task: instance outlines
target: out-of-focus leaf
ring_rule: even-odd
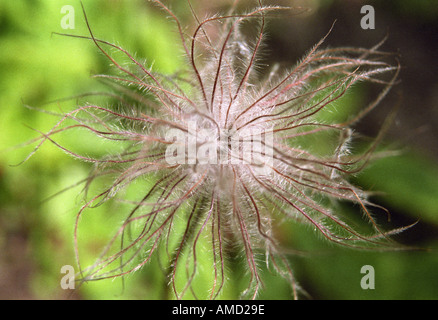
[[[407,153],[399,156],[380,159],[376,161],[358,177],[358,181],[367,188],[371,190],[384,193],[383,201],[403,212],[413,215],[415,219],[419,219],[433,223],[438,225],[438,168],[437,164],[418,154]]]

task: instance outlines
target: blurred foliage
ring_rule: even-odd
[[[87,92],[104,90],[103,86],[88,75],[109,71],[108,62],[90,41],[55,35],[51,32],[66,33],[60,26],[62,5],[71,5],[76,9],[75,29],[70,33],[80,35],[88,34],[79,3],[75,1],[48,1],[17,0],[0,2],[0,143],[2,151],[0,155],[0,298],[58,299],[71,297],[85,299],[152,299],[171,298],[165,288],[165,279],[160,267],[164,255],[153,259],[150,264],[134,274],[115,281],[99,281],[85,284],[77,293],[60,289],[61,269],[63,265],[75,265],[73,247],[73,231],[74,219],[81,202],[79,185],[45,201],[52,195],[86,177],[90,167],[69,157],[52,145],[46,144],[28,161],[18,167],[10,166],[24,160],[35,145],[14,147],[39,135],[33,129],[47,131],[56,123],[57,118],[43,112],[27,109],[26,105],[51,111],[67,110],[75,105],[75,99],[51,104],[47,102]],[[305,252],[291,255],[291,262],[296,278],[312,297],[319,299],[438,299],[438,256],[434,250],[397,252],[356,251],[330,246],[308,227],[292,224],[284,224],[279,231],[280,238],[287,246]],[[418,152],[408,151],[399,155],[378,160],[355,180],[368,189],[385,193],[376,197],[381,204],[396,210],[392,217],[402,216],[402,225],[408,225],[418,220],[422,221],[407,232],[417,241],[410,243],[408,238],[400,238],[409,244],[436,249],[438,245],[438,165]],[[163,18],[163,13],[153,8],[145,1],[122,1],[88,0],[84,2],[89,20],[96,37],[120,44],[138,57],[147,58],[146,64],[167,73],[177,70],[181,57],[175,46],[179,40],[172,22]],[[94,210],[82,220],[80,233],[84,264],[91,263],[124,217],[116,212],[122,204],[110,202]],[[260,299],[290,299],[290,289],[282,279],[264,270],[266,289],[260,295]],[[220,298],[234,299],[244,284],[245,276],[237,262],[229,276],[230,280]],[[360,286],[360,268],[364,265],[373,265],[376,271],[376,290],[362,290]],[[346,105],[359,105],[365,93],[356,90],[339,103],[340,116],[345,117]],[[72,141],[80,152],[104,152],[107,146],[97,146],[85,136],[79,141]],[[195,284],[208,295],[206,285],[211,279],[211,274],[203,272],[204,277]],[[211,257],[200,242],[199,259],[207,262]],[[404,12],[411,1],[400,1],[399,10]],[[416,12],[430,14],[418,4]],[[181,12],[182,0],[173,6]],[[345,210],[359,210],[345,205]]]

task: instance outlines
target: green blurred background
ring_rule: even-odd
[[[291,265],[300,284],[313,299],[438,299],[438,149],[437,141],[438,103],[437,58],[438,54],[438,10],[435,1],[331,1],[327,0],[295,1],[269,1],[269,3],[298,6],[306,4],[312,11],[290,18],[281,18],[270,23],[267,62],[271,59],[287,66],[292,65],[327,32],[336,18],[338,23],[326,43],[331,46],[372,46],[388,34],[385,50],[399,53],[402,67],[401,82],[379,109],[360,123],[356,129],[366,135],[375,136],[392,106],[401,100],[401,106],[385,142],[403,151],[400,155],[377,161],[355,179],[356,184],[383,194],[371,200],[390,209],[392,220],[388,227],[400,227],[419,221],[415,226],[395,238],[401,243],[431,249],[427,251],[370,252],[355,251],[330,245],[307,227],[290,224],[279,230],[279,237],[286,246],[306,253],[290,256]],[[48,201],[43,200],[86,176],[90,165],[72,159],[54,146],[46,144],[28,161],[17,167],[11,166],[23,160],[35,145],[12,148],[39,135],[30,127],[46,132],[56,123],[58,118],[24,107],[28,105],[50,111],[69,110],[75,106],[75,100],[51,104],[46,102],[104,88],[90,74],[108,72],[108,62],[89,41],[55,35],[51,32],[66,32],[79,35],[88,34],[78,1],[48,0],[0,1],[0,299],[160,299],[165,295],[164,278],[156,259],[140,271],[122,281],[105,281],[88,283],[76,291],[61,290],[62,265],[75,265],[73,247],[73,224],[80,202],[80,187],[73,188]],[[171,73],[177,69],[182,60],[175,48],[178,38],[173,23],[147,1],[133,0],[84,0],[84,4],[94,33],[98,38],[119,44],[162,72]],[[90,259],[96,255],[107,237],[121,221],[114,208],[106,205],[96,210],[82,229],[86,254]],[[280,277],[264,272],[266,287],[260,295],[260,299],[290,299],[290,290]],[[365,4],[372,4],[376,11],[376,30],[360,29],[360,7]],[[362,265],[373,265],[376,273],[376,289],[363,291],[360,286]],[[201,18],[208,12],[225,8],[230,1],[192,1]],[[75,10],[75,30],[61,29],[61,7],[71,4]],[[359,88],[349,95],[344,104],[360,104],[376,94],[372,89]],[[238,299],[239,276],[230,274],[230,282],[221,298]],[[185,1],[171,1],[172,8],[186,24],[192,21]],[[96,146],[85,139],[71,141],[80,152],[96,152]],[[359,210],[343,203],[346,210]],[[242,6],[250,6],[252,1],[242,1]]]

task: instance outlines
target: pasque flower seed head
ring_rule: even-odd
[[[200,241],[208,242],[210,259],[206,264],[211,268],[210,298],[217,298],[227,281],[226,273],[230,248],[240,248],[249,277],[245,297],[255,298],[261,287],[260,261],[264,261],[292,284],[293,296],[298,297],[298,287],[272,227],[279,217],[306,222],[331,242],[349,246],[387,243],[388,235],[381,231],[369,212],[366,192],[349,183],[348,176],[359,171],[366,165],[377,144],[357,156],[349,151],[354,133],[351,126],[379,104],[396,80],[399,68],[383,61],[387,54],[379,50],[381,43],[370,49],[348,47],[322,49],[328,33],[292,68],[283,71],[277,65],[264,73],[259,61],[261,53],[276,49],[264,47],[268,19],[280,12],[287,12],[288,8],[264,5],[257,1],[254,9],[201,19],[187,0],[187,7],[192,13],[195,27],[189,36],[177,16],[161,1],[153,0],[173,22],[179,34],[186,64],[173,76],[160,74],[147,68],[121,47],[95,37],[85,14],[90,34],[79,38],[89,39],[120,74],[96,76],[112,84],[117,102],[107,106],[87,104],[63,115],[51,131],[43,135],[37,148],[48,139],[73,157],[96,164],[86,183],[87,189],[99,177],[107,176],[113,179],[104,191],[92,196],[78,212],[75,228],[75,242],[77,247],[80,218],[85,211],[112,198],[138,179],[150,180],[150,188],[133,201],[125,219],[94,265],[84,268],[80,262],[80,252],[76,249],[77,261],[84,280],[119,277],[137,270],[147,263],[158,249],[165,246],[167,254],[169,285],[178,299],[190,291],[199,271]],[[320,115],[333,106],[359,81],[382,85],[382,92],[368,105],[344,122],[331,122]],[[87,130],[101,139],[117,142],[126,147],[122,152],[109,152],[103,159],[77,154],[53,140],[59,132],[71,132],[76,128]],[[365,236],[348,224],[322,199],[341,200],[357,203],[377,233]],[[329,153],[319,154],[301,142],[328,133],[335,143]],[[110,52],[115,52],[130,60],[128,66],[117,61]],[[242,29],[246,24],[256,28],[257,32],[253,38]],[[178,277],[185,277],[185,284],[178,284]]]

